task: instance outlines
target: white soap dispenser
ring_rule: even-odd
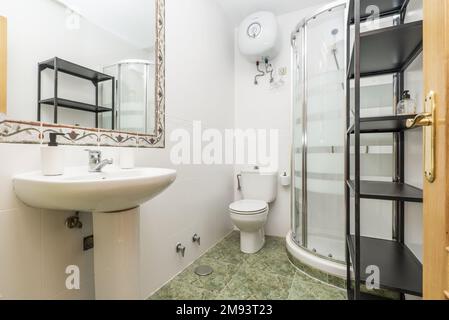
[[[64,174],[64,150],[58,146],[57,139],[58,136],[63,136],[63,133],[50,133],[49,136],[50,141],[47,146],[43,146],[41,149],[41,158],[42,174],[45,176],[56,176]]]

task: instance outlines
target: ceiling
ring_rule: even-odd
[[[155,11],[154,0],[56,0],[65,6],[73,10],[91,22],[126,41],[139,48],[150,48],[154,46],[155,35],[154,24],[154,19],[147,19],[155,16]],[[238,26],[245,17],[257,11],[264,10],[273,12],[277,15],[279,15],[318,5],[332,2],[334,0],[214,0],[219,4],[235,26]]]
[[[155,39],[155,4],[154,0],[66,0],[56,0],[79,14],[91,22],[137,47],[144,49],[153,47]]]
[[[277,15],[283,14],[322,4],[333,2],[333,0],[215,0],[224,10],[236,27],[245,17],[257,11],[265,10],[273,12]]]

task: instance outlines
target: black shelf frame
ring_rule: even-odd
[[[382,18],[400,13],[404,15],[407,7],[409,3],[409,0],[361,0],[360,5],[361,10],[360,19],[361,22],[366,21],[371,15],[369,7],[374,4],[379,8],[379,17]],[[349,5],[349,14],[348,19],[350,24],[355,24],[354,3],[352,0]]]
[[[422,190],[407,184],[398,182],[367,181],[360,181],[360,198],[365,199],[383,200],[394,201],[414,202],[421,203],[423,202],[423,192]],[[355,189],[355,183],[350,179],[347,183],[353,193]]]
[[[96,113],[111,112],[111,109],[109,108],[99,106],[80,102],[75,101],[61,98],[50,98],[48,99],[40,100],[40,104],[53,105],[56,103],[59,107],[71,109]]]
[[[114,77],[85,67],[57,57],[38,63],[38,101],[37,120],[41,122],[42,105],[50,105],[54,107],[53,121],[56,125],[58,122],[58,109],[63,108],[94,113],[95,115],[95,127],[99,128],[99,114],[106,112],[111,112],[112,126],[111,130],[115,130],[115,96],[116,82]],[[60,72],[92,82],[95,89],[95,104],[91,104],[60,98],[58,95],[59,77],[58,75]],[[42,99],[42,72],[47,69],[54,70],[54,97],[47,99]],[[111,81],[112,93],[112,105],[110,109],[99,105],[99,84],[107,81]]]
[[[410,115],[398,115],[388,116],[372,117],[360,118],[360,134],[371,133],[389,133],[402,132],[410,129],[406,126],[407,120],[416,118],[414,113]],[[353,134],[355,129],[354,124],[351,124],[347,132]]]
[[[422,51],[422,22],[405,23],[405,16],[409,0],[349,0],[346,33],[347,40],[346,57],[347,72],[346,83],[346,124],[345,147],[345,174],[346,240],[347,288],[349,300],[371,300],[376,298],[361,291],[361,286],[366,281],[365,268],[368,264],[381,267],[380,284],[381,288],[399,292],[402,300],[406,294],[422,295],[422,266],[405,244],[404,229],[405,202],[422,202],[422,191],[405,183],[405,141],[406,121],[415,115],[362,118],[360,113],[361,97],[361,77],[388,74],[394,74],[394,102],[398,103],[404,88],[404,72]],[[394,176],[391,182],[361,181],[361,133],[392,133],[394,138]],[[393,201],[393,241],[361,237],[361,199],[373,199]],[[361,33],[361,23],[369,17],[365,14],[367,5],[376,5],[380,10],[380,17],[398,15],[395,26]],[[411,36],[410,30],[421,32],[421,36],[413,35],[412,45],[404,49],[392,42],[404,35]],[[354,234],[351,234],[351,197],[353,197],[354,230]],[[351,164],[351,137],[354,137],[354,147],[353,164]],[[351,81],[354,81],[353,111],[351,107]],[[351,49],[351,28],[354,28],[354,45]],[[376,50],[384,54],[374,55],[365,49]],[[389,55],[388,50],[403,50]],[[387,61],[394,56],[398,57],[397,61]],[[380,58],[384,61],[366,61]],[[351,180],[351,168],[355,169]],[[355,118],[351,124],[351,117]]]
[[[364,270],[369,266],[374,265],[378,266],[381,271],[380,283],[381,287],[392,291],[396,291],[417,296],[422,296],[422,267],[419,261],[407,246],[399,242],[395,241],[365,237],[361,237],[360,241],[363,248],[365,248],[360,257],[362,270]],[[355,236],[347,236],[347,242],[352,259],[355,253]],[[360,279],[363,284],[366,282],[368,275],[362,273]]]
[[[363,44],[361,51],[361,56],[367,57],[361,63],[361,77],[365,77],[404,72],[410,65],[423,51],[423,43],[422,39],[423,25],[422,20],[410,23],[397,25],[362,33],[360,36]],[[354,79],[354,52],[352,52],[350,63],[348,67],[347,75],[350,79]]]
[[[387,301],[391,299],[384,298],[376,295],[372,295],[364,292],[360,292],[358,300],[367,301]],[[348,293],[348,300],[355,300],[354,293],[353,291],[352,291]]]

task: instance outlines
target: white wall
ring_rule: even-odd
[[[17,298],[36,299],[67,298],[92,299],[94,295],[92,251],[82,252],[82,236],[92,234],[92,220],[90,213],[82,214],[82,220],[85,226],[81,231],[65,229],[64,220],[71,212],[53,212],[28,208],[17,200],[12,189],[11,178],[15,174],[40,169],[40,145],[0,144],[0,296],[9,299]],[[191,130],[192,120],[203,120],[203,127],[232,128],[234,120],[234,48],[233,29],[221,11],[213,2],[206,0],[167,0],[166,5],[166,74],[166,84],[167,138],[173,129],[181,127]],[[233,228],[226,208],[233,199],[233,166],[176,166],[178,177],[175,183],[164,193],[141,208],[142,271],[142,299],[147,297],[221,239]],[[137,165],[152,167],[172,167],[169,157],[171,142],[167,139],[167,147],[163,149],[142,149],[138,151]],[[81,291],[65,291],[65,267],[70,264],[80,265],[83,286]],[[82,147],[64,147],[66,151],[66,166],[86,165],[87,157]],[[183,260],[174,252],[178,240],[187,247],[186,256]],[[102,148],[105,157],[117,157],[118,148]],[[191,238],[195,232],[201,236],[201,248],[193,244]],[[10,101],[9,106],[12,110],[17,106]]]
[[[203,128],[234,128],[234,68],[234,54],[233,31],[229,22],[215,2],[207,0],[166,0],[166,32],[167,42],[166,46],[167,62],[166,72],[167,114],[167,138],[173,129],[184,128],[191,133],[193,120],[201,120]],[[233,229],[228,212],[228,206],[233,200],[233,166],[217,165],[177,166],[178,178],[174,185],[160,196],[143,207],[142,224],[142,241],[145,245],[142,252],[144,296],[148,296],[151,291],[160,286],[176,273],[180,271]],[[155,166],[170,166],[169,153],[172,143],[167,140],[167,148],[163,150],[140,150],[138,163]],[[187,248],[185,260],[175,253],[175,246],[178,241],[182,242]],[[194,245],[191,240],[194,233],[201,235],[201,248]]]
[[[282,78],[285,82],[284,86],[278,89],[271,89],[267,77],[261,79],[259,87],[254,85],[254,77],[257,73],[255,64],[249,62],[240,54],[236,35],[235,54],[235,127],[242,129],[279,129],[279,173],[285,172],[290,173],[291,116],[291,101],[292,97],[291,82],[291,56],[290,35],[298,23],[305,17],[312,13],[315,8],[312,8],[278,16],[282,41],[281,51],[278,57],[272,61],[275,68],[287,67],[288,74]],[[266,229],[266,234],[284,237],[290,229],[291,224],[290,201],[290,188],[286,188],[279,185],[277,199],[270,207],[270,212]],[[235,169],[235,175],[246,167],[237,165]],[[235,195],[236,199],[240,199],[241,195],[237,191]]]

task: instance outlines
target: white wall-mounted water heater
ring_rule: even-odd
[[[247,57],[250,62],[256,62],[258,61],[263,62],[266,60],[272,60],[279,54],[281,45],[279,26],[276,17],[273,13],[265,11],[257,12],[249,16],[243,20],[239,27],[239,47],[242,54]]]

